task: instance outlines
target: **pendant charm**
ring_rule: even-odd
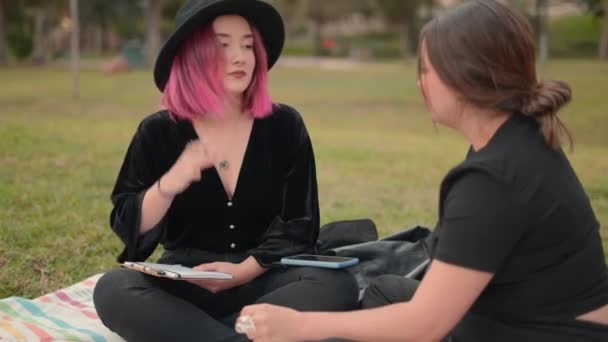
[[[219,168],[222,169],[227,169],[229,166],[229,162],[226,160],[221,160],[219,163]]]

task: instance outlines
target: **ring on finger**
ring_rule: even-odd
[[[255,330],[255,324],[251,316],[247,315],[241,315],[237,320],[236,324],[235,329],[238,333],[245,334],[250,331]]]

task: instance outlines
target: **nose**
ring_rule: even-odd
[[[240,64],[244,63],[244,56],[243,49],[239,46],[235,46],[230,49],[230,54],[229,59],[232,64]]]

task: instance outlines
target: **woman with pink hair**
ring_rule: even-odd
[[[313,253],[319,230],[319,211],[315,165],[312,145],[301,116],[292,107],[272,103],[268,91],[267,72],[279,57],[284,38],[283,22],[277,11],[268,3],[257,0],[189,0],[177,13],[175,31],[162,48],[154,70],[155,83],[162,92],[162,103],[166,109],[145,118],[139,126],[130,144],[112,194],[113,208],[110,219],[112,228],[126,245],[118,261],[141,261],[148,258],[160,242],[165,249],[159,263],[185,265],[197,270],[226,272],[233,275],[232,280],[209,280],[183,281],[159,278],[127,269],[111,270],[99,280],[94,293],[95,305],[103,324],[129,341],[242,341],[248,339],[232,329],[237,314],[247,304],[268,303],[306,311],[355,309],[358,297],[358,286],[353,276],[346,271],[315,268],[269,268],[282,257],[302,253]]]

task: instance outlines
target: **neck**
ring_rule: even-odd
[[[226,123],[231,123],[243,117],[242,104],[242,95],[226,94],[224,101],[224,110],[223,115],[207,115],[203,117],[196,120],[197,121],[204,122],[208,125],[220,125]]]
[[[231,119],[235,119],[243,115],[242,107],[242,103],[243,94],[226,94],[224,102],[225,110],[224,114],[224,118],[229,120]]]
[[[463,114],[461,122],[458,129],[470,143],[475,151],[478,151],[486,146],[497,131],[510,117],[511,113],[500,112],[487,110],[468,108]]]

